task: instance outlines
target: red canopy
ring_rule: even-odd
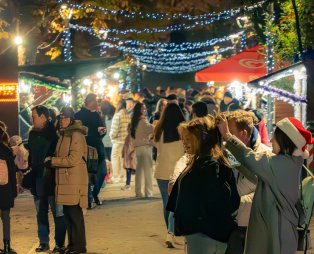
[[[261,77],[266,75],[266,66],[264,62],[266,57],[262,54],[261,54],[263,50],[261,46],[256,46],[252,48],[247,49],[240,53],[234,56],[224,60],[217,64],[197,72],[194,79],[198,82],[207,82],[211,81],[222,82],[230,82],[237,81],[245,83]]]

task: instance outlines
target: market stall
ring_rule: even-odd
[[[71,92],[69,83],[65,82],[61,82],[55,78],[47,77],[38,74],[25,72],[20,72],[19,75],[18,87],[19,109],[19,133],[23,139],[27,139],[29,129],[31,125],[31,110],[34,106],[39,105],[44,105],[50,108],[54,107],[58,109],[65,105],[69,105],[71,102]]]
[[[268,95],[275,100],[274,110],[275,114],[268,120],[273,124],[279,120],[284,117],[293,116],[297,118],[306,126],[306,111],[307,101],[306,97],[307,93],[307,76],[306,69],[303,63],[299,62],[291,66],[252,81],[247,84],[255,90],[255,92],[266,96]],[[278,101],[283,101],[287,106],[285,107]],[[288,105],[294,109],[289,111]]]
[[[73,107],[78,109],[83,103],[83,96],[88,92],[95,92],[101,95],[108,93],[109,87],[105,90],[106,82],[103,76],[101,77],[98,75],[105,73],[105,69],[114,64],[122,59],[122,57],[113,57],[109,58],[102,58],[68,62],[52,63],[41,65],[22,66],[20,67],[18,87],[19,91],[19,118],[20,134],[23,138],[27,138],[27,133],[30,126],[30,111],[33,106],[41,104],[50,107],[54,107],[59,111],[63,105],[72,105]],[[85,83],[91,77],[98,78],[96,88],[96,83]]]

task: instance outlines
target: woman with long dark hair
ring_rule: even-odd
[[[146,106],[142,103],[139,102],[135,105],[133,115],[131,121],[130,130],[131,136],[134,140],[134,146],[135,148],[137,161],[135,177],[135,191],[136,197],[153,197],[152,172],[152,168],[153,164],[152,157],[152,151],[151,140],[153,133],[153,125],[149,124],[149,123],[146,117]],[[144,178],[144,194],[142,188],[143,177]]]
[[[1,173],[0,184],[0,211],[3,228],[3,239],[4,251],[0,250],[0,253],[17,253],[11,248],[10,243],[10,211],[14,206],[14,201],[17,195],[17,191],[16,172],[16,168],[14,163],[14,159],[12,151],[8,146],[9,137],[6,131],[6,125],[1,122],[0,127],[0,169]]]
[[[222,139],[213,117],[209,117],[197,118],[188,123],[182,123],[179,127],[179,132],[185,148],[188,154],[192,155],[188,164],[176,181],[169,198],[169,202],[167,208],[174,213],[175,223],[175,234],[179,236],[185,236],[188,254],[205,254],[209,253],[224,254],[226,249],[229,236],[236,226],[235,218],[235,214],[239,207],[240,199],[237,190],[236,181],[232,169],[222,151],[221,144]]]
[[[184,149],[177,130],[179,124],[185,121],[184,116],[179,106],[175,103],[168,103],[163,112],[160,119],[157,124],[154,130],[154,142],[157,149],[157,155],[155,172],[155,176],[162,197],[164,217],[168,232],[166,239],[166,243],[169,248],[173,248],[174,246],[173,231],[174,233],[173,224],[173,218],[166,209],[166,205],[168,201],[168,187],[170,176],[173,174],[176,162],[184,155]]]

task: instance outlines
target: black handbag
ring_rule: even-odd
[[[26,189],[30,189],[30,188],[34,187],[35,181],[35,177],[33,169],[30,167],[29,166],[28,170],[24,171],[21,171],[23,176],[22,183],[22,187]]]
[[[297,229],[298,233],[298,246],[297,250],[300,251],[304,251],[304,253],[307,253],[307,250],[312,249],[311,239],[310,234],[310,230],[308,229],[308,225],[304,228],[299,228]]]
[[[98,169],[98,153],[96,148],[94,147],[88,146],[87,153],[87,158],[83,158],[87,165],[87,167],[88,173],[95,174],[97,173]]]

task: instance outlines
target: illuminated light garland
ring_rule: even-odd
[[[240,38],[240,43],[241,51],[244,51],[242,50],[246,49],[247,45],[246,34],[247,36],[246,32],[243,32],[240,36],[241,40]]]
[[[211,55],[219,54],[230,50],[234,50],[236,48],[233,46],[231,47],[221,48],[218,50],[200,52],[192,53],[187,53],[167,54],[158,54],[154,56],[150,55],[134,54],[133,54],[137,59],[145,61],[159,61],[157,62],[164,61],[174,62],[177,61],[190,60],[207,57]]]
[[[172,61],[162,61],[155,60],[151,61],[138,58],[137,60],[139,60],[142,64],[151,65],[170,66],[176,66],[180,65],[183,66],[191,64],[191,62],[189,61],[180,61],[176,62]],[[208,63],[208,60],[203,58],[199,59],[193,60],[193,63],[196,64],[203,64]]]
[[[155,42],[153,43],[137,41],[138,40],[129,40],[121,41],[121,39],[117,38],[107,38],[107,40],[112,41],[119,41],[120,46],[121,45],[125,45],[141,47],[150,48],[159,48],[160,51],[165,51],[163,52],[171,51],[169,52],[182,51],[193,50],[205,47],[213,46],[217,44],[218,43],[220,43],[232,40],[232,37],[236,37],[237,36],[242,38],[242,36],[243,32],[238,32],[240,33],[233,34],[219,38],[215,38],[201,42],[185,42],[180,44],[172,43],[167,43]],[[246,39],[244,35],[244,39],[246,42]]]
[[[296,95],[293,93],[285,91],[285,90],[274,87],[268,85],[260,84],[258,89],[256,89],[256,92],[262,94],[267,95],[271,95],[271,96],[287,102],[294,105],[296,103],[307,103],[307,99],[305,97]]]
[[[177,51],[192,50],[215,45],[215,44],[228,41],[235,37],[239,37],[243,35],[243,31],[237,33],[226,36],[219,38],[215,38],[201,42],[186,42],[179,44],[173,43],[169,43],[153,42],[155,43],[144,42],[136,40],[127,40],[121,41],[121,38],[109,37],[106,40],[117,42],[121,45],[125,44],[126,45],[143,47],[150,48],[156,48],[158,47],[165,50]],[[87,32],[92,35],[101,39],[101,35],[97,34],[92,27],[89,27],[71,24],[71,28],[82,32]]]
[[[63,44],[64,42],[63,49],[64,61],[68,62],[72,61],[71,43],[71,35],[70,28],[67,28],[67,29],[63,31]]]
[[[130,33],[134,33],[138,34],[145,33],[151,34],[156,33],[163,33],[176,31],[187,30],[193,29],[197,27],[200,27],[212,24],[214,21],[218,21],[222,19],[226,20],[240,13],[240,10],[237,12],[230,13],[228,16],[219,16],[211,18],[208,20],[200,21],[196,22],[193,24],[185,24],[185,23],[174,25],[169,25],[163,28],[149,28],[139,29],[133,28],[122,30],[117,29],[113,28],[103,28],[106,32],[115,34],[120,35],[126,35]]]
[[[164,53],[157,51],[159,50],[143,49],[136,49],[128,47],[104,43],[107,44],[108,48],[115,48],[124,52],[127,52],[132,54],[136,56],[136,57],[141,56],[153,56],[159,58],[167,57],[168,58],[172,58],[176,60],[185,59],[190,59],[202,57],[205,57],[209,55],[218,53],[223,52],[227,50],[233,49],[235,47],[229,47],[220,49],[220,50],[196,52],[197,53]]]
[[[234,16],[243,12],[242,8],[237,8],[235,9],[227,10],[223,12],[216,14],[210,15],[202,20],[197,20],[192,24],[187,24],[183,23],[175,25],[169,25],[163,28],[147,28],[141,29],[131,28],[123,30],[116,29],[112,28],[102,28],[107,32],[125,35],[131,33],[141,34],[142,33],[161,33],[177,31],[184,30],[188,30],[212,24],[214,21],[225,20],[229,19]],[[262,1],[260,2],[248,7],[245,7],[245,10],[250,11],[262,6],[266,1]],[[72,8],[77,8],[77,9],[81,8],[92,9],[87,7],[83,7],[80,5],[67,3]],[[59,1],[62,2],[64,1]]]
[[[275,63],[273,55],[274,53],[273,51],[274,41],[269,30],[269,28],[268,26],[266,33],[266,59],[267,73],[271,73],[275,67]],[[270,21],[272,22],[275,20],[275,16],[273,14]]]
[[[232,12],[242,12],[251,11],[261,6],[267,2],[267,0],[261,1],[249,6],[245,6],[219,12],[218,13],[214,12],[207,13],[200,15],[194,15],[196,16],[186,14],[178,13],[171,14],[165,13],[150,13],[141,11],[137,12],[128,11],[122,10],[110,10],[106,8],[98,6],[86,5],[84,6],[80,4],[74,4],[67,1],[62,0],[58,0],[57,3],[62,4],[68,4],[72,8],[83,10],[89,10],[100,11],[105,14],[110,15],[117,15],[121,16],[125,18],[135,18],[146,19],[159,20],[164,19],[168,20],[185,19],[191,21],[207,19],[219,15],[225,15]]]
[[[198,65],[193,64],[189,65],[177,66],[171,66],[153,65],[147,65],[147,71],[151,72],[152,71],[156,72],[173,73],[179,73],[194,72],[205,68],[211,65],[211,64],[207,62],[206,64]]]

